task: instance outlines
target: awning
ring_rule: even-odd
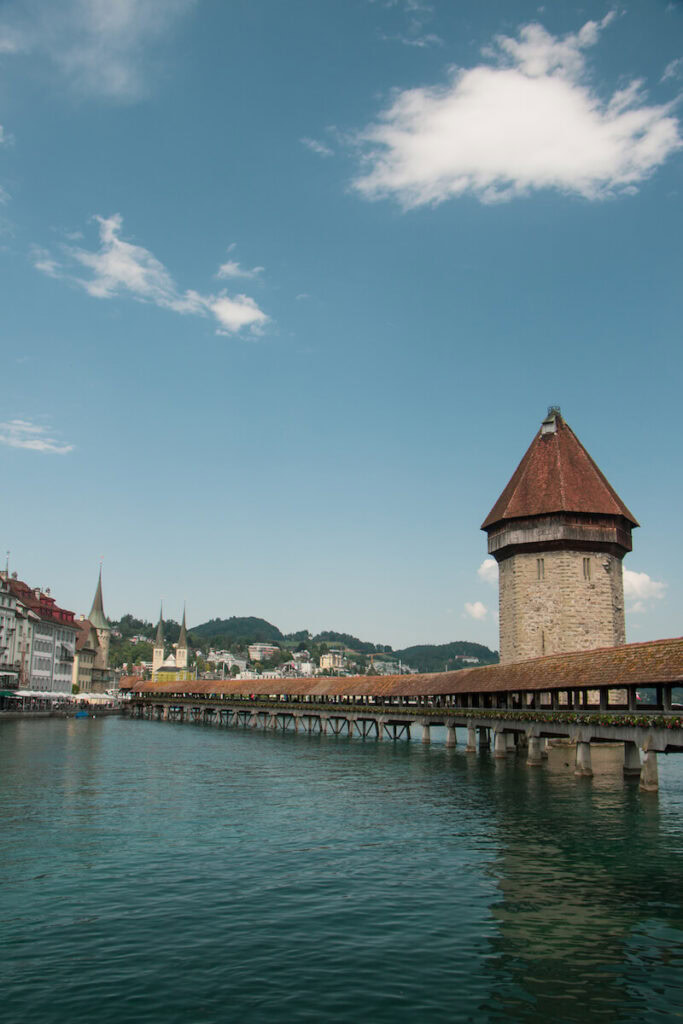
[[[16,691],[6,690],[0,690],[0,697],[17,697],[17,693]]]

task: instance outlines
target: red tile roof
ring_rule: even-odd
[[[558,412],[555,417],[556,429],[544,433],[541,427],[507,485],[481,527],[484,531],[503,520],[565,512],[619,516],[624,517],[634,526],[639,526],[638,522],[613,489],[601,471],[570,428]]]

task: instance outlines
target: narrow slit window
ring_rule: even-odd
[[[545,575],[544,566],[544,558],[537,558],[537,580],[543,580]]]
[[[591,567],[590,563],[591,561],[589,557],[583,557],[583,578],[590,581],[591,575]]]

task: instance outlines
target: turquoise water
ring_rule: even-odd
[[[660,757],[660,794],[656,798],[623,781],[616,750],[594,751],[594,780],[574,779],[561,749],[539,770],[510,755],[503,761],[442,746],[353,740],[111,719],[0,722],[0,853],[2,865],[0,967],[3,1024],[286,1022],[619,1021],[660,1022],[683,1018],[683,754]]]

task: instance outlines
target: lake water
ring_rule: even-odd
[[[683,1017],[683,755],[660,756],[660,794],[649,796],[623,780],[616,750],[594,750],[594,780],[574,779],[566,750],[556,749],[542,769],[528,769],[520,757],[495,762],[489,753],[465,754],[461,747],[371,741],[111,719],[0,722],[0,1016],[4,1024],[283,1022],[669,1022]]]

